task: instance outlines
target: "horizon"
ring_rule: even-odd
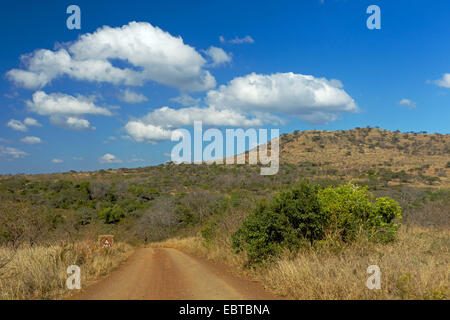
[[[208,160],[204,160],[201,162],[187,162],[175,163],[169,159],[169,160],[159,163],[141,166],[108,168],[104,168],[93,170],[78,170],[70,169],[63,171],[54,171],[34,173],[19,172],[15,173],[0,173],[0,176],[42,175],[63,174],[87,173],[91,173],[98,172],[102,170],[107,171],[124,170],[143,169],[151,167],[155,167],[169,165],[185,165],[189,164],[194,165],[225,165],[223,166],[234,165],[223,162],[223,164],[216,164],[213,159]],[[397,133],[416,135],[450,135],[437,132],[416,131],[409,131],[407,132],[398,130],[394,131],[376,127],[365,126],[367,127],[356,127],[351,129],[333,130],[295,130],[289,133],[280,134],[280,138],[283,136],[288,135],[295,134],[295,131],[299,131],[303,133],[328,132],[328,133],[335,132],[345,132],[354,130],[365,129],[369,128],[372,129],[394,133],[399,132]],[[249,165],[255,165],[260,167],[264,166],[260,163],[255,164],[246,164]],[[235,153],[231,157],[239,156],[239,153]],[[249,148],[246,148],[245,153],[249,151]],[[221,158],[225,161],[226,157]],[[280,161],[280,165],[284,163]]]

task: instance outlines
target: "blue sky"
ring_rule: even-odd
[[[391,130],[449,133],[450,107],[450,1],[364,1],[360,0],[250,1],[130,1],[18,1],[1,4],[0,17],[2,43],[0,73],[0,173],[36,173],[146,166],[166,162],[175,143],[170,141],[170,133],[177,128],[192,128],[192,120],[202,120],[205,127],[230,128],[236,127],[279,128],[281,133],[297,130],[341,130],[370,125]],[[73,3],[81,8],[81,30],[68,30],[66,8]],[[374,3],[381,8],[381,30],[368,30],[366,8]]]

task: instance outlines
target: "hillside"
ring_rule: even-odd
[[[354,179],[367,182],[372,185],[380,183],[386,185],[406,184],[423,187],[428,186],[442,187],[446,188],[450,186],[450,134],[403,133],[367,127],[343,131],[296,131],[290,134],[285,134],[280,137],[280,163],[291,164],[303,168],[316,176],[333,178]]]

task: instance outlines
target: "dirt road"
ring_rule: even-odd
[[[231,299],[235,300],[246,299],[276,299],[276,297],[268,293],[256,283],[233,276],[222,267],[186,254],[175,249],[163,248],[143,248],[137,250],[121,267],[100,281],[82,290],[82,292],[73,298],[86,300],[97,299],[103,300],[116,299],[124,300],[129,299],[194,299],[216,299],[220,300]]]

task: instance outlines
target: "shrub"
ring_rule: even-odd
[[[99,214],[99,218],[103,220],[105,224],[111,224],[120,222],[123,217],[125,216],[122,209],[117,206],[113,206],[115,207],[110,207],[102,209]]]
[[[294,250],[300,246],[303,241],[308,241],[312,242],[323,237],[324,229],[328,222],[326,216],[322,214],[321,207],[318,196],[318,185],[312,185],[304,181],[292,189],[282,192],[277,196],[268,204],[261,202],[253,213],[251,213],[240,228],[233,234],[232,241],[232,245],[238,252],[242,250],[246,251],[250,263],[256,263],[261,262],[278,253],[285,247]]]
[[[76,213],[76,219],[78,224],[81,225],[87,225],[91,223],[94,220],[95,216],[95,210],[90,208],[80,208]]]
[[[367,231],[369,237],[375,240],[388,241],[394,239],[398,226],[394,222],[394,218],[401,219],[401,209],[396,201],[387,197],[377,199],[369,192],[367,187],[361,187],[349,184],[336,187],[329,187],[319,191],[319,196],[324,213],[329,217],[330,223],[330,230],[333,234],[338,235],[340,239],[346,242],[354,240],[360,231]]]
[[[251,213],[232,237],[232,246],[237,252],[245,251],[250,264],[263,262],[278,254],[285,248],[291,251],[295,251],[301,246],[331,236],[345,243],[353,241],[361,234],[366,234],[370,240],[381,241],[389,241],[393,240],[398,229],[395,219],[401,219],[401,209],[397,202],[389,198],[375,198],[366,187],[360,187],[349,184],[321,189],[319,185],[313,185],[306,181],[278,194],[268,204],[264,201]]]
[[[338,234],[343,241],[349,241],[354,240],[363,221],[367,220],[371,207],[371,203],[367,193],[367,189],[363,188],[359,188],[351,185],[342,185],[337,187],[329,187],[319,191],[319,195],[322,208],[324,214],[329,217],[330,224],[329,229],[333,234]]]

